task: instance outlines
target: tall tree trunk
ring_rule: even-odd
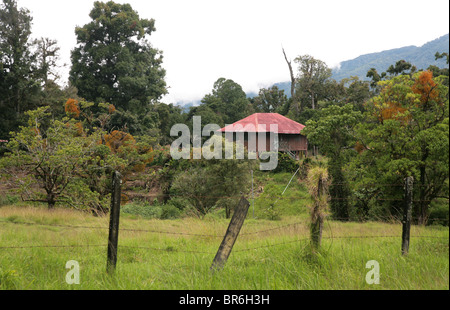
[[[429,202],[427,201],[426,188],[426,169],[425,165],[421,165],[419,171],[420,171],[419,192],[419,198],[417,211],[416,215],[418,218],[418,224],[421,225],[425,225],[427,220],[427,214]],[[428,150],[424,147],[421,159],[423,163],[428,157]]]
[[[301,112],[301,108],[299,105],[299,101],[298,103],[295,99],[295,78],[292,67],[291,62],[292,61],[289,61],[284,50],[284,48],[282,48],[283,53],[286,61],[288,65],[290,74],[291,82],[291,95],[292,101],[296,110],[297,115]]]

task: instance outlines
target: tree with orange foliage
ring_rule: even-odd
[[[111,152],[115,153],[114,154],[123,152],[124,148],[129,147],[134,147],[136,143],[135,139],[134,138],[131,134],[121,131],[117,130],[113,130],[110,134],[105,134],[103,138],[105,143],[104,144],[110,148]]]
[[[109,134],[105,134],[103,137],[104,144],[110,149],[112,153],[120,157],[128,160],[128,169],[126,169],[128,173],[132,171],[136,172],[144,170],[147,164],[151,163],[153,160],[153,148],[149,144],[141,142],[137,143],[134,137],[130,134],[122,131],[114,130]]]
[[[358,140],[364,147],[365,152],[361,152],[355,165],[355,174],[361,179],[371,180],[373,197],[384,199],[382,204],[393,213],[402,209],[403,190],[395,186],[387,186],[383,184],[403,184],[405,177],[414,176],[416,185],[414,189],[415,201],[414,216],[421,225],[426,223],[431,202],[440,197],[448,197],[449,163],[449,114],[448,87],[442,84],[441,78],[434,78],[430,71],[417,72],[414,76],[404,75],[396,76],[388,80],[379,82],[380,94],[367,102],[366,122],[360,125]]]
[[[71,98],[67,100],[65,104],[65,111],[68,116],[73,118],[77,118],[80,116],[80,112],[79,103],[77,100]]]
[[[112,115],[116,110],[113,104],[103,103],[96,104],[82,101],[78,103],[75,100],[69,99],[66,104],[66,112],[69,117],[77,117],[77,120],[72,119],[67,125],[73,127],[79,135],[84,135],[86,138],[95,136],[96,142],[91,151],[86,157],[79,171],[79,177],[77,186],[73,186],[73,191],[78,195],[72,195],[72,198],[76,196],[81,200],[90,197],[89,200],[95,213],[102,213],[108,210],[108,199],[110,191],[110,176],[113,171],[117,170],[121,172],[124,182],[129,177],[130,173],[137,171],[143,171],[148,163],[153,160],[152,154],[153,150],[150,145],[137,140],[132,135],[124,131],[118,130],[107,132],[108,123]]]
[[[92,137],[86,137],[77,134],[77,127],[73,121],[69,122],[56,120],[50,116],[50,108],[46,106],[25,113],[29,117],[27,126],[22,126],[18,132],[13,133],[12,137],[7,145],[8,151],[0,160],[0,169],[11,178],[13,183],[19,185],[19,192],[23,200],[46,202],[49,209],[54,208],[56,203],[63,201],[65,197],[70,196],[69,184],[75,179],[81,167],[91,152],[90,148],[93,144]]]

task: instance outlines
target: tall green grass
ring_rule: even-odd
[[[223,270],[212,273],[209,268],[230,221],[222,218],[211,217],[203,220],[192,218],[168,220],[134,218],[126,215],[121,216],[117,268],[114,276],[106,275],[106,247],[108,235],[108,217],[97,218],[85,213],[62,209],[52,211],[34,207],[1,207],[0,212],[0,289],[64,290],[81,289],[86,290],[109,289],[190,290],[315,290],[430,289],[449,289],[449,260],[448,227],[413,227],[409,255],[401,256],[401,223],[350,223],[326,222],[321,250],[313,255],[309,247],[307,217],[303,216],[280,217],[278,221],[263,219],[253,219],[250,212],[232,252]],[[368,271],[365,266],[368,260],[377,260],[380,265],[380,284],[367,285],[365,278]],[[65,278],[70,269],[64,268],[68,260],[77,260],[80,265],[80,284],[67,285]],[[35,247],[56,245],[69,247]]]

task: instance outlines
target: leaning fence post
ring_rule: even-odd
[[[111,273],[115,270],[117,259],[117,248],[118,244],[119,224],[120,211],[121,191],[121,175],[117,170],[113,174],[112,190],[111,201],[110,220],[109,227],[108,248],[107,255],[107,273]]]
[[[236,208],[227,230],[223,240],[221,244],[210,268],[212,270],[221,269],[225,264],[232,250],[234,244],[239,234],[241,228],[247,215],[250,204],[243,196],[239,202]]]
[[[402,255],[407,255],[409,250],[410,236],[410,231],[412,214],[413,192],[413,185],[414,177],[410,176],[406,178],[405,185],[405,201],[403,218],[402,223]]]

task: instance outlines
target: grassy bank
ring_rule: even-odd
[[[144,219],[135,218],[125,215],[121,217],[117,268],[115,277],[106,276],[106,246],[108,235],[108,217],[96,218],[88,214],[64,209],[57,209],[50,212],[44,208],[4,206],[0,210],[0,289],[129,289],[246,289],[281,289],[285,290],[332,289],[449,289],[449,263],[448,228],[437,226],[412,228],[412,237],[409,256],[403,257],[400,252],[401,225],[397,223],[352,223],[326,222],[321,252],[312,255],[309,246],[307,216],[287,216],[278,221],[251,218],[250,213],[232,253],[224,269],[212,274],[209,269],[228,224],[228,220],[213,217],[202,220],[190,218],[172,220]],[[366,284],[366,262],[374,259],[380,264],[380,285]],[[70,285],[66,283],[66,263],[70,260],[76,260],[80,266],[80,285]]]

